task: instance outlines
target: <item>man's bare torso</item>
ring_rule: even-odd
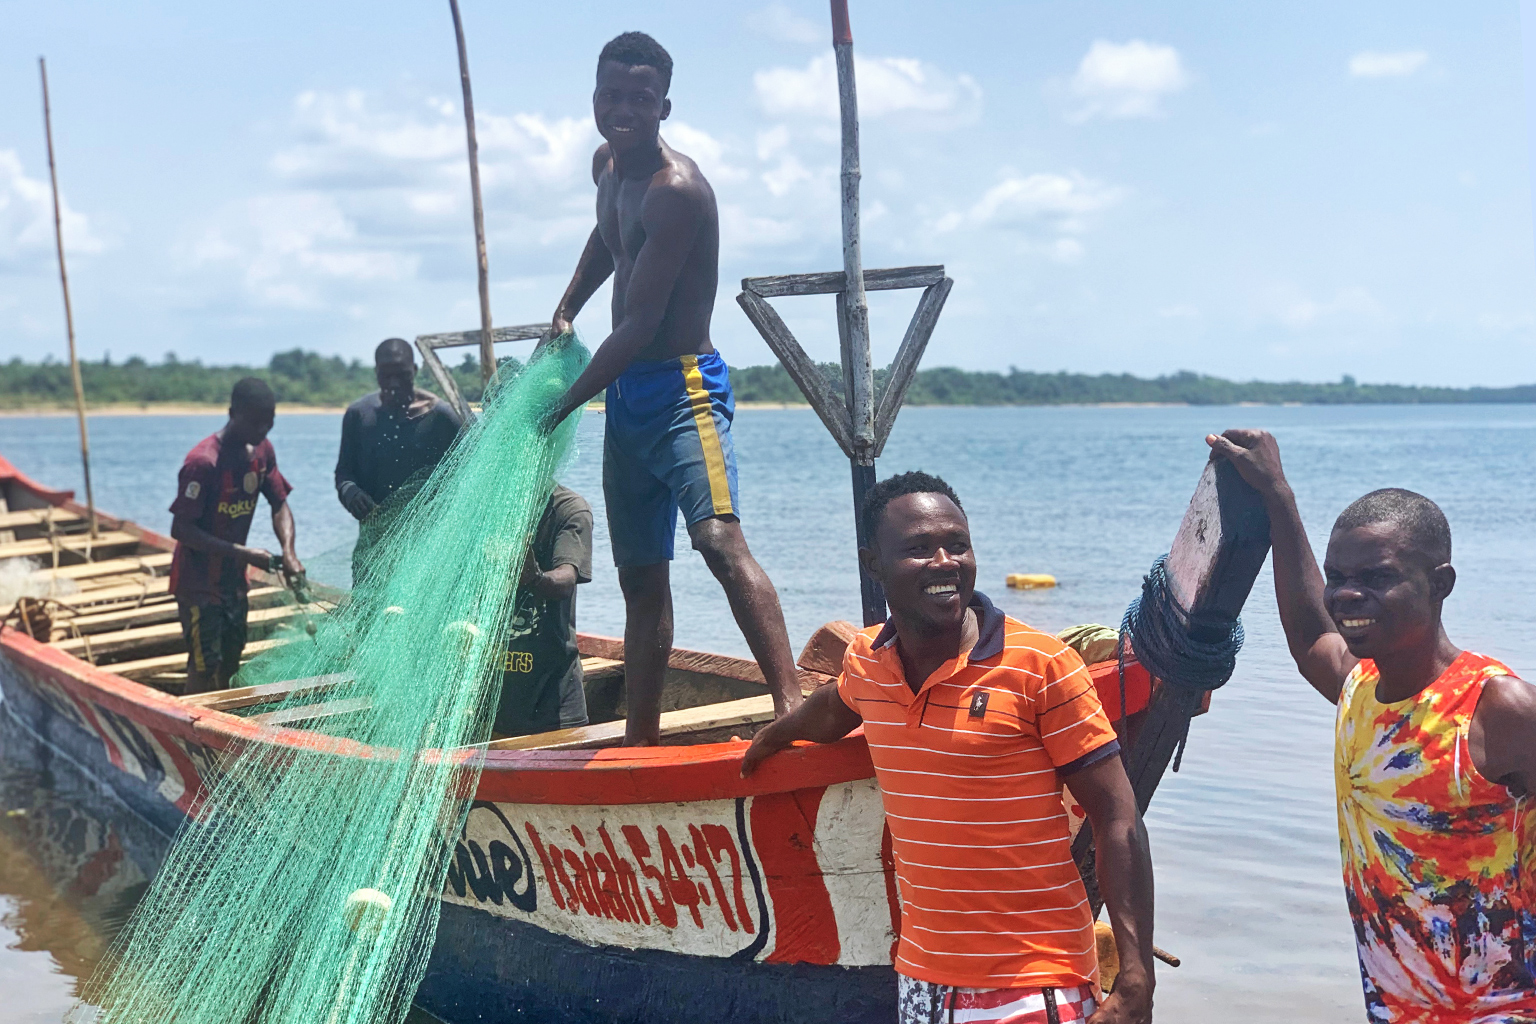
[[[606,143],[598,149],[594,159],[598,187],[597,214],[599,232],[610,253],[614,264],[612,320],[616,328],[625,316],[625,298],[634,266],[647,237],[643,219],[647,198],[658,188],[670,189],[696,203],[698,227],[667,302],[665,314],[653,340],[636,355],[641,361],[665,360],[688,354],[704,354],[714,351],[708,332],[718,285],[718,215],[713,190],[692,159],[661,142],[662,168],[648,176],[629,180],[616,174]]]

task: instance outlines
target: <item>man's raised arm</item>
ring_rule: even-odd
[[[655,339],[679,276],[692,249],[703,218],[700,197],[685,189],[667,185],[654,185],[645,198],[641,216],[646,238],[635,262],[624,297],[624,316],[605,341],[599,346],[587,368],[572,385],[551,422],[557,423],[588,402],[622,374],[639,353]]]
[[[1309,542],[1293,494],[1282,468],[1278,446],[1272,435],[1262,430],[1235,429],[1205,438],[1215,457],[1228,459],[1263,498],[1271,524],[1272,560],[1278,609],[1290,651],[1303,677],[1333,704],[1338,702],[1345,678],[1357,662],[1337,630],[1324,602],[1324,581]]]
[[[614,263],[610,252],[601,236],[600,229],[595,227],[590,235],[569,285],[561,299],[552,318],[552,334],[558,336],[572,331],[572,322],[593,294],[614,271]]]

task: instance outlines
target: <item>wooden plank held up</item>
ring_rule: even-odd
[[[1170,592],[1187,614],[1185,628],[1190,638],[1214,644],[1229,635],[1269,552],[1270,523],[1259,494],[1242,480],[1231,463],[1208,461],[1168,554],[1166,565]],[[1145,812],[1167,768],[1188,733],[1191,719],[1201,711],[1205,694],[1196,688],[1161,679],[1124,759],[1140,812]],[[1096,915],[1102,903],[1097,884],[1091,825],[1085,822],[1073,844],[1073,853]]]

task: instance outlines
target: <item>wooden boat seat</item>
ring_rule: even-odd
[[[30,573],[30,579],[45,581],[56,579],[82,580],[95,577],[144,573],[155,575],[155,570],[170,568],[173,556],[172,552],[160,552],[150,555],[122,557],[51,569],[43,568]],[[16,557],[11,555],[5,555],[0,557]],[[52,549],[45,549],[45,553]]]
[[[138,535],[124,531],[102,531],[94,540],[86,533],[21,540],[0,545],[0,560],[15,558],[28,558],[52,555],[55,551],[81,557],[88,557],[102,550],[137,546],[142,541]]]
[[[74,637],[54,642],[53,647],[77,657],[86,657],[96,663],[112,656],[170,644],[177,645],[183,643],[180,623],[175,621],[90,636]],[[300,614],[324,614],[330,607],[320,602],[304,606],[281,606],[251,611],[247,618],[248,629],[255,633],[267,631]]]
[[[258,705],[278,703],[295,696],[335,696],[334,692],[349,687],[356,679],[351,673],[333,673],[324,675],[185,696],[180,699],[185,703],[211,710],[230,711]]]
[[[85,523],[87,517],[53,506],[47,506],[42,508],[0,512],[0,530],[11,530],[42,526],[72,526]]]
[[[116,663],[106,666],[111,672],[129,679],[142,682],[154,680],[155,677],[185,669],[188,655],[183,651],[174,653]],[[247,642],[244,653],[247,660],[263,652],[287,643],[288,639],[268,639]],[[174,682],[185,681],[183,676]],[[219,691],[224,694],[234,691]]]
[[[748,739],[759,727],[773,720],[773,700],[770,694],[663,713],[660,717],[662,745],[688,745],[729,740],[734,734]],[[625,729],[623,720],[589,726],[496,740],[487,745],[490,750],[555,750],[594,749],[622,745]]]
[[[178,620],[178,608],[175,602],[167,598],[140,605],[133,601],[124,609],[92,613],[70,617],[55,617],[52,640],[57,641],[85,634],[97,634]],[[248,599],[253,610],[272,605],[285,592],[285,588],[271,586],[252,588],[248,594]]]
[[[103,586],[95,586],[53,599],[56,604],[71,608],[79,608],[95,604],[133,600],[147,603],[153,600],[170,598],[168,576],[158,577],[140,575],[132,582]]]
[[[297,727],[304,723],[360,712],[372,708],[372,700],[368,697],[357,697],[281,709],[275,711],[249,716],[248,721],[262,725],[274,726]]]

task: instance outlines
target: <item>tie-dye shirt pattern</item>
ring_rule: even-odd
[[[1338,706],[1335,765],[1344,884],[1355,931],[1369,1022],[1373,1024],[1511,1024],[1536,1020],[1536,892],[1527,865],[1536,849],[1525,802],[1480,774],[1473,765],[1466,737],[1486,679],[1511,673],[1504,665],[1481,655],[1463,651],[1441,677],[1409,700],[1384,705],[1375,698],[1379,673],[1373,661],[1362,661],[1346,680]]]

